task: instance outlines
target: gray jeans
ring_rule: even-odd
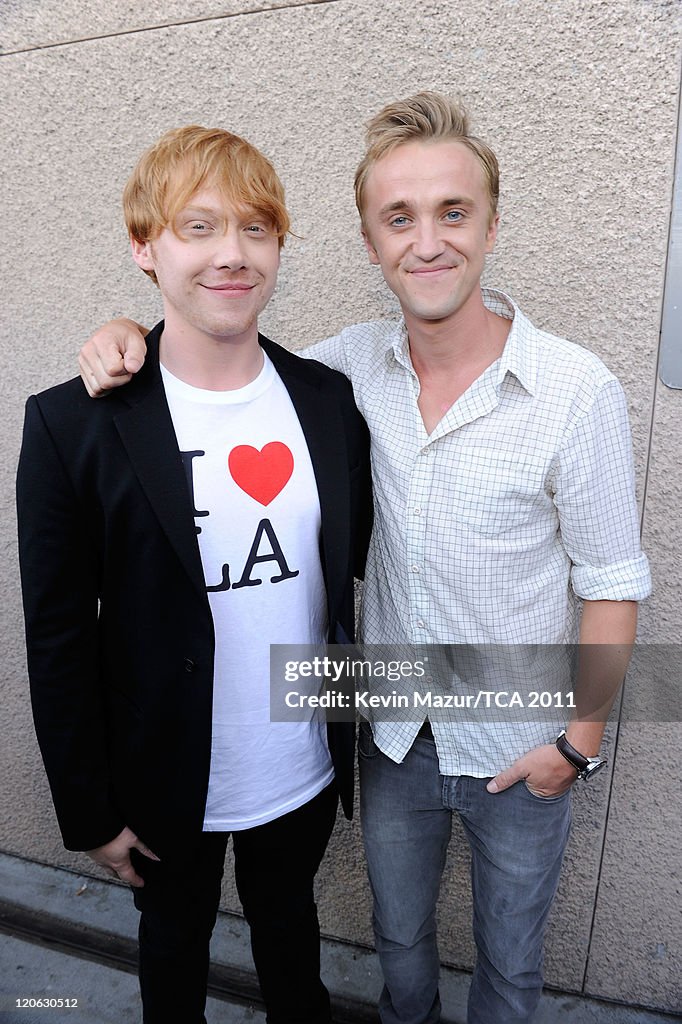
[[[418,737],[402,764],[396,764],[378,750],[367,725],[361,725],[359,744],[362,828],[374,903],[375,939],[385,981],[379,1007],[382,1024],[437,1024],[441,1016],[438,988],[439,962],[436,933],[436,904],[450,836],[452,811],[458,812],[470,843],[472,860],[473,927],[477,956],[469,997],[468,1024],[529,1024],[541,994],[543,941],[547,917],[556,892],[563,855],[570,828],[570,792],[548,800],[531,794],[522,781],[497,795],[486,792],[487,779],[440,775],[434,740]]]

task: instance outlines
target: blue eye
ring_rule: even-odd
[[[455,223],[462,219],[462,215],[461,211],[453,210],[449,210],[445,216],[448,222]]]
[[[396,217],[391,220],[391,226],[395,226],[400,227],[407,223],[407,216],[401,215]]]

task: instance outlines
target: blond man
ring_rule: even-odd
[[[598,755],[606,713],[625,669],[636,625],[636,602],[649,593],[649,567],[640,549],[626,402],[617,380],[593,354],[535,328],[506,294],[481,288],[481,273],[498,231],[499,165],[490,147],[472,135],[462,107],[437,93],[422,93],[385,107],[369,124],[366,154],[356,174],[356,195],[369,262],[378,265],[401,305],[401,321],[357,325],[307,351],[350,377],[358,406],[370,426],[376,517],[366,576],[362,619],[364,640],[379,643],[559,646],[576,638],[590,654],[576,683],[576,712],[560,710],[524,721],[459,718],[404,722],[377,721],[361,729],[359,748],[363,832],[373,893],[376,942],[386,983],[379,1004],[382,1024],[435,1024],[440,1018],[436,907],[453,812],[459,813],[471,848],[476,959],[469,998],[468,1024],[526,1024],[532,1020],[541,991],[543,938],[569,831],[571,788],[577,779],[590,780],[606,762]],[[126,381],[143,356],[139,335],[126,323],[107,329],[85,346],[80,366],[92,392]],[[536,670],[525,678],[527,692],[546,689],[547,680]]]
[[[346,379],[324,366],[301,361],[258,333],[258,317],[273,292],[289,220],[280,181],[268,160],[248,142],[228,132],[191,126],[167,133],[139,161],[124,191],[124,209],[134,260],[159,286],[166,318],[147,335],[148,357],[134,384],[108,402],[92,403],[77,378],[29,399],[18,478],[20,549],[31,691],[36,728],[65,845],[80,851],[132,886],[140,920],[140,978],[145,1024],[203,1023],[210,938],[217,914],[226,845],[232,835],[237,888],[251,932],[253,955],[269,1020],[276,1024],[329,1024],[330,998],[320,978],[319,933],[312,883],[334,823],[338,797],[349,815],[352,806],[353,726],[269,722],[269,644],[317,643],[353,634],[353,570],[362,563],[369,523],[367,436]]]

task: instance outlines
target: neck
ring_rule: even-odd
[[[237,390],[251,383],[259,374],[263,366],[263,354],[258,342],[257,326],[237,336],[229,337],[217,337],[185,327],[175,328],[166,322],[160,341],[159,350],[160,363],[174,376],[190,385],[204,390],[219,391]]]
[[[456,368],[459,372],[476,371],[481,372],[495,361],[501,355],[510,327],[510,321],[493,313],[485,307],[479,288],[462,307],[449,317],[436,321],[419,320],[406,313],[405,318],[409,341],[411,359],[418,376],[449,372]]]
[[[468,302],[454,314],[440,321],[417,321],[406,315],[411,361],[420,383],[418,405],[427,434],[431,433],[451,407],[502,353],[510,327],[510,322],[488,310],[484,305],[478,290],[478,302]]]

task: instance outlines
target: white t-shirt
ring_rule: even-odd
[[[319,552],[320,508],[312,465],[301,426],[287,391],[266,353],[259,377],[245,387],[230,391],[208,391],[189,386],[161,368],[166,395],[192,494],[202,561],[216,636],[210,781],[203,830],[230,831],[254,827],[281,816],[311,800],[334,776],[323,724],[312,722],[270,723],[269,646],[275,643],[318,644],[327,636],[327,605]]]

